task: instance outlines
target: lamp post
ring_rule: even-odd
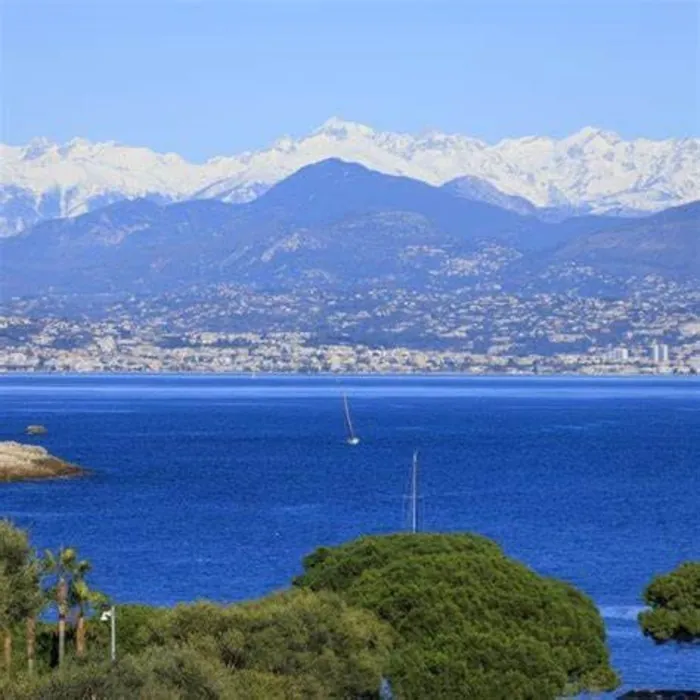
[[[110,621],[111,629],[111,633],[110,658],[112,663],[116,663],[116,610],[114,604],[110,608],[102,613],[100,620],[104,622],[108,620]]]

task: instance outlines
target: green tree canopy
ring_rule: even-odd
[[[316,594],[309,591],[293,591],[275,595],[256,601],[223,608],[210,603],[176,606],[160,633],[166,645],[183,645],[199,650],[208,658],[216,659],[230,671],[249,671],[246,677],[254,679],[260,673],[281,677],[295,678],[305,686],[319,688],[321,697],[332,698],[372,697],[377,693],[391,643],[391,631],[372,614],[364,610],[351,608],[338,596],[327,592]]]
[[[0,684],[0,696],[21,700],[38,698],[52,700],[93,697],[99,700],[194,698],[264,700],[344,700],[377,698],[383,670],[387,667],[393,634],[390,628],[369,611],[351,608],[339,595],[299,590],[273,595],[253,602],[227,606],[204,602],[167,609],[142,606],[120,606],[117,616],[120,656],[115,668],[96,658],[98,650],[102,659],[106,658],[107,628],[97,628],[87,663],[69,664],[59,673],[52,673],[22,687],[14,684],[11,695],[4,695]]]
[[[402,700],[429,698],[555,698],[566,693],[614,688],[619,682],[609,663],[603,622],[593,602],[570,585],[537,574],[505,556],[496,544],[479,536],[460,534],[413,534],[363,538],[336,548],[321,548],[304,560],[305,573],[294,581],[297,587],[338,592],[351,604],[371,610],[393,627],[399,637],[388,672],[395,695]]]
[[[0,520],[0,633],[2,634],[3,664],[8,674],[12,667],[12,629],[22,621],[33,618],[42,606],[44,600],[40,585],[40,572],[38,564],[33,555],[26,532],[17,528],[9,520]]]
[[[644,600],[650,608],[639,614],[639,622],[644,633],[658,643],[673,641],[682,642],[700,642],[700,561],[690,561],[682,564],[673,572],[655,577],[644,591]]]
[[[8,592],[9,597],[5,601],[15,622],[20,620],[36,607],[39,590],[39,573],[32,555],[27,533],[15,527],[10,521],[0,519],[0,567],[7,578]]]

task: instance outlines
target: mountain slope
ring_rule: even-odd
[[[506,194],[487,181],[477,177],[468,175],[451,180],[444,184],[443,188],[465,199],[487,203],[524,215],[536,215],[539,211],[531,202],[522,197]]]
[[[509,279],[509,269],[521,276],[561,263],[579,262],[614,274],[656,271],[668,275],[700,273],[697,251],[697,203],[635,221],[589,216],[558,223],[547,223],[487,204],[469,201],[445,188],[376,172],[356,164],[333,159],[303,168],[251,203],[229,204],[214,200],[197,200],[165,205],[146,199],[122,202],[73,218],[45,222],[0,243],[3,297],[54,293],[87,295],[121,293],[149,294],[224,283],[279,290],[315,285],[338,290],[358,285],[407,287],[422,291],[433,286],[450,289],[488,279],[499,284]]]
[[[449,191],[406,177],[386,175],[357,164],[335,159],[329,159],[301,169],[275,186],[247,207],[250,212],[260,212],[264,218],[278,211],[284,213],[285,220],[296,225],[310,226],[319,223],[334,221],[356,214],[364,215],[371,212],[406,211],[417,213],[431,220],[444,231],[468,238],[507,236],[514,235],[529,223],[526,219],[496,206],[466,200]]]
[[[700,198],[700,139],[625,141],[610,132],[588,128],[561,140],[539,137],[507,139],[493,145],[466,136],[432,133],[417,136],[376,131],[366,126],[333,118],[302,139],[282,138],[266,150],[212,159],[202,164],[189,163],[174,153],[159,154],[147,149],[75,139],[61,146],[38,138],[25,146],[0,146],[0,235],[11,235],[50,216],[76,216],[122,198],[157,197],[161,201],[176,201],[193,197],[221,199],[230,202],[249,201],[304,166],[333,157],[359,163],[382,173],[405,176],[437,185],[459,178],[470,177],[470,198],[505,205],[507,200],[495,201],[493,188],[507,197],[524,199],[538,207],[577,211],[626,213],[651,212]],[[491,186],[476,187],[477,181]]]
[[[44,222],[0,244],[3,266],[3,296],[58,292],[86,294],[132,291],[150,292],[190,285],[232,281],[256,285],[296,286],[308,278],[341,285],[377,276],[401,278],[405,283],[420,283],[429,269],[436,271],[447,257],[464,255],[486,240],[511,241],[526,240],[533,226],[547,227],[542,223],[487,204],[465,200],[441,188],[407,178],[384,175],[356,164],[333,159],[303,168],[251,203],[235,205],[212,200],[195,200],[166,206],[144,199],[119,203],[80,216]]]
[[[626,271],[632,274],[644,274],[648,272],[669,273],[700,279],[700,202],[695,202],[670,209],[644,219],[610,225],[578,236],[561,246],[552,256],[556,261],[572,261],[593,266],[602,270]]]

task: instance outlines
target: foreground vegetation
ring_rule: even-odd
[[[399,698],[552,698],[580,692],[614,689],[619,681],[609,665],[604,625],[593,602],[566,583],[539,576],[508,557],[493,542],[477,536],[420,534],[365,538],[334,549],[321,548],[304,560],[305,573],[295,581],[295,586],[339,593],[350,603],[372,611],[394,628],[398,636],[387,673]]]
[[[609,664],[603,623],[593,603],[570,585],[538,575],[504,555],[494,542],[471,535],[398,535],[363,538],[338,548],[321,548],[304,560],[304,572],[289,590],[251,602],[227,606],[202,601],[169,609],[137,605],[118,606],[118,661],[109,664],[109,626],[96,621],[107,599],[88,588],[89,565],[71,548],[39,558],[32,554],[26,534],[7,523],[0,523],[0,620],[5,652],[0,697],[15,700],[51,700],[85,698],[93,700],[204,698],[267,700],[378,699],[389,685],[394,698],[405,700],[468,698],[553,698],[586,690],[612,689],[619,683]],[[41,612],[52,609],[55,622]]]
[[[650,609],[640,613],[639,621],[644,633],[658,643],[673,641],[687,643],[700,642],[700,561],[684,563],[671,573],[656,577],[647,587],[644,592],[644,599]]]

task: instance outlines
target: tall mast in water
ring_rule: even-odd
[[[411,529],[412,533],[416,533],[417,529],[417,487],[418,465],[418,452],[416,449],[413,454],[413,456],[411,486]]]

